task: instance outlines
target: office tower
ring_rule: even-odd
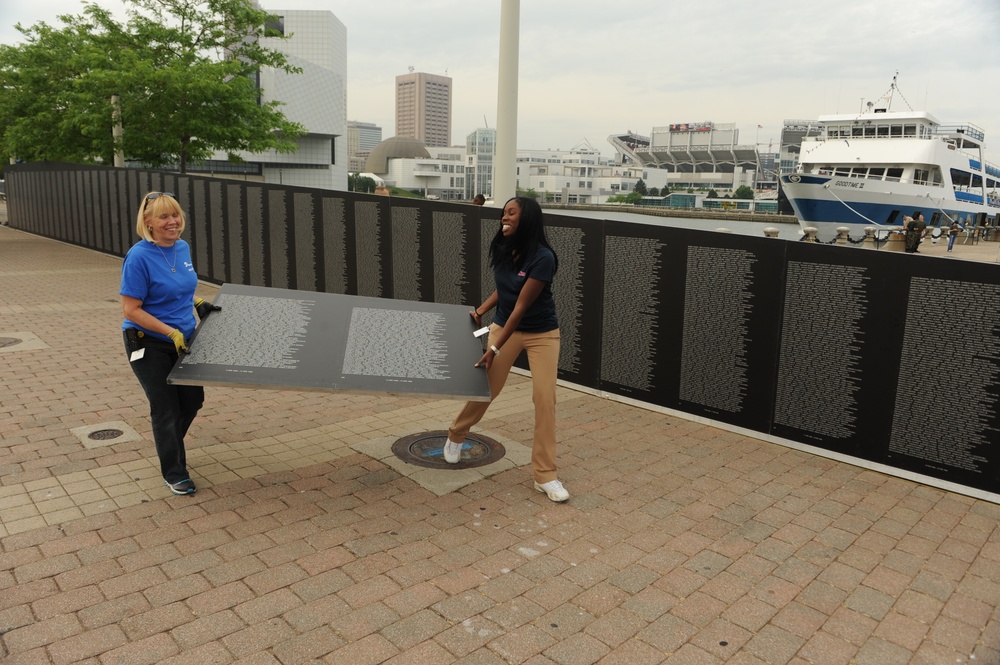
[[[364,171],[367,159],[371,152],[382,140],[382,128],[372,123],[353,121],[347,121],[347,134],[349,165],[349,171],[355,173]]]
[[[451,135],[452,81],[450,77],[410,71],[410,73],[396,77],[396,136],[416,138],[429,147],[446,147],[451,145]]]

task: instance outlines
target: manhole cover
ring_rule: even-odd
[[[503,458],[506,452],[502,444],[488,437],[476,434],[469,434],[463,444],[460,461],[455,464],[448,464],[443,457],[443,447],[447,438],[447,431],[432,431],[400,438],[391,446],[392,452],[400,459],[407,463],[428,468],[471,468],[488,465]]]
[[[93,432],[88,435],[88,438],[95,440],[110,440],[121,436],[125,433],[121,430],[115,429],[101,429]]]
[[[10,337],[0,337],[0,348],[7,347],[22,343],[23,341],[22,339]]]

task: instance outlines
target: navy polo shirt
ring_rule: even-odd
[[[529,306],[521,320],[517,330],[523,332],[546,332],[559,328],[551,287],[556,265],[555,256],[549,248],[539,245],[535,254],[524,262],[520,268],[509,266],[498,266],[493,269],[498,299],[494,322],[501,327],[505,325],[515,305],[526,280],[532,278],[544,282],[544,287],[534,302]]]

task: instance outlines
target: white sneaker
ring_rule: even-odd
[[[448,439],[443,449],[443,455],[446,462],[451,464],[455,464],[459,462],[461,457],[462,445],[461,443],[454,443]]]
[[[534,482],[534,488],[536,491],[546,493],[549,499],[555,502],[562,502],[567,501],[570,497],[568,492],[559,480],[555,480],[542,484]]]

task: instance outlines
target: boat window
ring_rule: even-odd
[[[888,216],[886,220],[886,224],[892,225],[898,217],[900,213],[900,210],[892,210]]]
[[[980,175],[974,174],[972,177],[971,187],[977,189],[982,189],[982,179]]]
[[[953,186],[957,189],[962,188],[967,188],[971,182],[971,174],[967,172],[956,169],[951,169],[951,178]]]
[[[872,126],[866,126],[864,129],[864,136],[867,138],[871,138],[875,137],[875,128]]]
[[[931,219],[929,225],[933,227],[939,226],[941,222],[941,214],[938,210],[932,214]]]
[[[903,125],[903,135],[907,137],[912,137],[916,136],[916,125]]]
[[[928,180],[929,171],[925,169],[914,169],[914,184],[926,184]]]
[[[837,167],[834,172],[834,176],[850,176],[850,168],[842,167]]]
[[[890,128],[890,136],[895,137],[901,137],[902,135],[903,127],[900,125],[892,125]]]
[[[877,128],[877,137],[887,137],[889,134],[889,127],[885,125],[878,125]]]
[[[856,126],[852,128],[852,137],[863,137],[863,128],[859,126]]]
[[[885,171],[884,167],[872,167],[869,172],[869,178],[873,178],[880,179],[884,176]]]
[[[898,181],[902,178],[903,169],[900,167],[891,167],[887,168],[886,175],[886,180],[894,181]]]
[[[852,170],[852,176],[860,178],[864,178],[867,176],[868,168],[866,167],[854,167]]]

